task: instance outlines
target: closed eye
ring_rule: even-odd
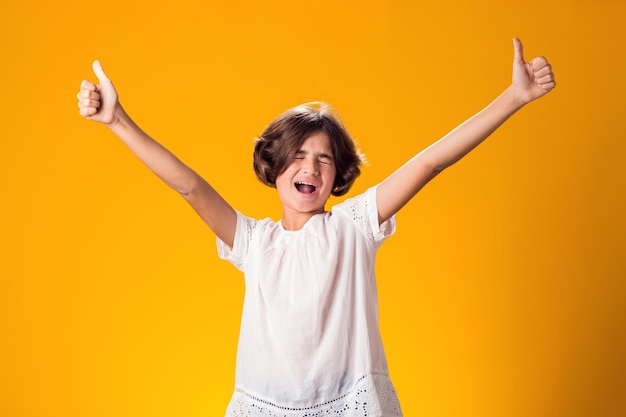
[[[327,165],[331,165],[333,162],[333,158],[329,155],[325,154],[322,154],[318,155],[318,161],[323,164]]]
[[[329,155],[324,153],[319,153],[321,154],[317,154],[317,159],[318,163],[325,165],[332,165],[334,160],[332,156]],[[294,160],[304,160],[309,153],[305,150],[301,150],[295,153],[297,154],[294,156]]]

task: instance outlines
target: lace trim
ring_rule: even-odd
[[[393,217],[379,225],[376,232],[376,226],[378,223],[377,209],[375,206],[370,213],[369,203],[370,199],[375,199],[375,188],[371,188],[365,193],[351,200],[348,205],[347,210],[350,216],[365,233],[370,241],[379,243],[385,238],[391,235],[394,231],[394,222]],[[376,205],[374,201],[374,206]]]
[[[369,213],[368,208],[368,204],[367,199],[363,198],[356,198],[350,203],[349,208],[349,212],[352,218],[360,227],[367,234],[367,238],[371,241],[374,241],[374,235],[369,220],[367,213]]]
[[[298,408],[283,407],[258,398],[239,389],[235,391],[226,412],[226,417],[325,417],[329,416],[342,417],[401,417],[402,414],[396,392],[388,376],[380,373],[373,373],[361,377],[350,392],[336,399],[320,404],[308,407]]]
[[[251,218],[242,215],[242,219],[245,224],[246,237],[247,241],[251,241],[253,236],[253,234],[257,225],[257,221]]]
[[[218,250],[218,256],[231,262],[238,268],[242,270],[247,254],[247,248],[252,240],[253,235],[258,223],[256,220],[247,217],[238,212],[237,213],[237,229],[235,235],[235,239],[232,251],[221,239],[216,238]],[[245,245],[245,248],[240,247]]]

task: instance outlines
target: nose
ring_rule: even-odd
[[[304,163],[303,170],[304,173],[310,175],[317,176],[319,173],[318,162],[311,158],[306,158]]]

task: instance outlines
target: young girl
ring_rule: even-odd
[[[327,211],[325,205],[330,195],[345,195],[359,174],[360,155],[346,130],[324,103],[309,103],[290,109],[269,125],[255,143],[254,169],[261,182],[277,189],[283,211],[281,221],[251,219],[234,210],[207,182],[139,128],[123,110],[114,87],[97,61],[92,65],[100,84],[83,81],[78,95],[80,114],[88,119],[104,123],[160,178],[183,196],[217,236],[218,254],[244,272],[246,287],[237,358],[235,391],[226,411],[227,416],[274,417],[337,416],[402,416],[399,403],[389,376],[378,326],[376,285],[374,271],[375,254],[381,243],[395,231],[395,214],[431,179],[472,150],[521,107],[556,87],[551,67],[543,57],[524,62],[521,41],[514,39],[513,83],[483,110],[411,159],[381,183]]]

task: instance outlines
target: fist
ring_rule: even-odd
[[[114,121],[120,107],[118,99],[117,93],[112,83],[105,73],[99,61],[94,61],[92,68],[99,82],[98,86],[87,80],[81,81],[80,90],[77,96],[80,115],[88,119],[106,124],[110,124]]]
[[[554,76],[551,66],[545,57],[537,57],[528,62],[524,61],[522,42],[518,39],[514,37],[514,51],[513,74],[513,85],[517,90],[521,100],[526,103],[541,97],[551,91],[556,85]]]

